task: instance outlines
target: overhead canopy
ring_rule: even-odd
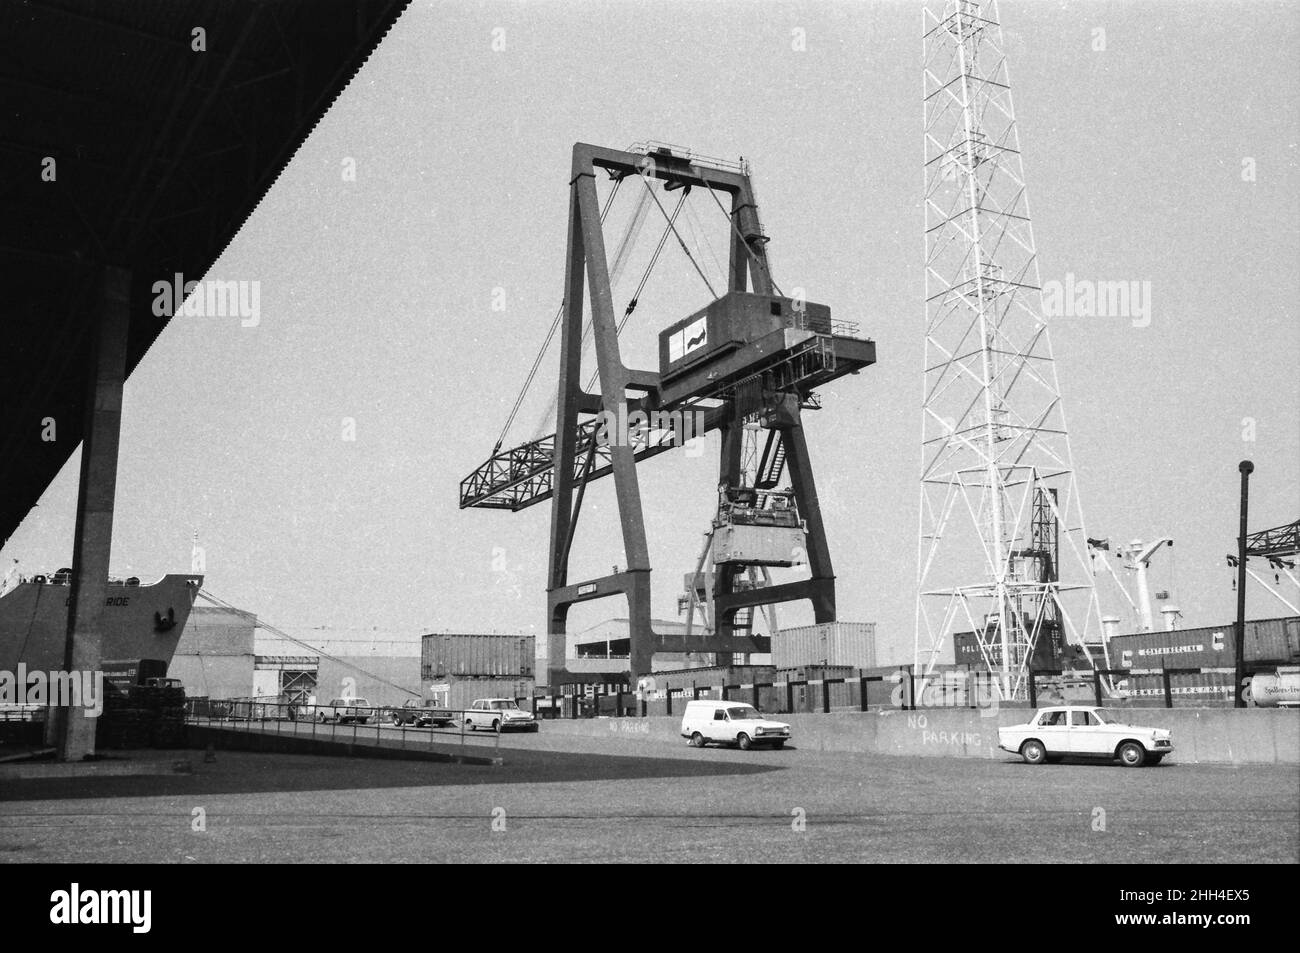
[[[404,10],[410,0],[290,0],[230,2],[191,0],[32,0],[0,7],[0,385],[0,544],[11,535],[80,442],[102,266],[122,266],[132,272],[128,374],[141,360],[169,319],[153,314],[153,283],[179,274],[198,281],[227,246],[314,127]],[[43,440],[47,417],[55,421],[57,440]]]

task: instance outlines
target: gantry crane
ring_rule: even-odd
[[[519,510],[550,498],[552,506],[548,576],[548,685],[557,687],[611,678],[566,669],[566,620],[571,605],[617,595],[627,598],[630,624],[630,681],[652,672],[655,652],[708,652],[725,662],[732,653],[769,652],[771,640],[737,625],[737,614],[780,602],[810,599],[818,623],[835,620],[834,576],[802,421],[803,410],[816,406],[813,389],[875,363],[875,344],[856,335],[856,326],[832,321],[828,307],[783,295],[772,278],[748,167],[656,144],[621,151],[578,142],[573,148],[565,275],[555,433],[503,450],[500,441],[489,459],[461,481],[459,506]],[[600,174],[611,178],[613,195],[625,180],[649,190],[674,235],[674,221],[650,186],[662,182],[662,192],[703,190],[729,222],[728,289],[704,308],[670,325],[659,334],[659,368],[653,371],[628,367],[621,352],[597,184]],[[650,568],[637,465],[712,430],[720,431],[719,510],[714,536],[725,526],[730,548],[721,557],[715,551],[712,598],[715,631],[692,636],[655,634],[651,621]],[[576,583],[568,578],[571,551],[586,485],[608,473],[614,476],[626,569]],[[776,515],[741,478],[742,443],[747,421],[767,429],[768,475],[789,472],[788,504]],[[580,385],[585,281],[591,304],[591,322],[600,386],[595,394]],[[759,588],[738,584],[751,567],[807,564],[809,578]]]

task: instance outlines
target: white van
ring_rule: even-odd
[[[704,747],[707,743],[736,744],[744,751],[758,745],[770,745],[779,749],[791,738],[789,725],[767,719],[750,704],[734,701],[694,700],[687,703],[681,726],[681,734],[693,747]]]

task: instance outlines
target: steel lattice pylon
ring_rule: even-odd
[[[922,427],[922,466],[915,649],[917,668],[929,672],[956,631],[972,632],[984,664],[998,675],[1004,698],[1024,697],[1028,667],[1053,668],[1072,661],[1066,644],[1100,643],[1101,629],[1063,408],[1041,300],[1040,282],[1002,37],[995,3],[935,0],[924,9],[924,90],[926,258],[926,331]]]

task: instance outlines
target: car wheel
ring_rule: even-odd
[[[397,727],[401,727],[403,723],[402,719],[398,714],[394,714],[390,716],[390,720],[393,726]]]
[[[500,732],[502,724],[501,719],[494,719],[491,727],[494,732]]]
[[[319,723],[325,723],[327,719],[325,714],[322,712],[317,712],[316,718]]]
[[[472,719],[466,718],[464,723],[467,730],[471,731],[475,731],[475,725]]]
[[[703,748],[707,742],[704,737],[700,732],[696,732],[691,735],[690,742],[691,746],[698,748]]]
[[[1020,752],[1025,762],[1031,765],[1040,765],[1046,762],[1047,755],[1045,747],[1040,741],[1031,739],[1023,744]]]
[[[752,746],[752,742],[748,734],[743,732],[738,735],[737,742],[741,750],[750,750]]]
[[[1139,744],[1135,742],[1127,742],[1120,746],[1118,754],[1120,762],[1126,767],[1140,767],[1145,763],[1146,759],[1145,749]]]

